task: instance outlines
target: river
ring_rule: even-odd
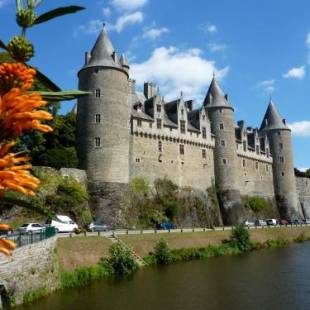
[[[31,305],[21,307],[18,309],[45,310],[49,309],[62,310],[73,310],[77,309],[96,310],[104,309],[111,310],[167,310],[174,310],[193,309],[197,310],[250,309],[282,309],[288,310],[310,309],[310,242],[295,245],[285,248],[263,250],[240,256],[214,258],[203,261],[196,261],[171,265],[158,268],[146,268],[138,272],[130,279],[116,280],[104,280],[93,283],[90,287],[62,291],[40,300]]]

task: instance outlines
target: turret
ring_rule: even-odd
[[[129,130],[128,81],[128,74],[129,66],[124,56],[119,59],[105,29],[103,29],[100,34],[91,52],[87,54],[85,64],[78,74],[80,90],[91,92],[91,94],[78,100],[77,117],[77,150],[80,167],[86,170],[90,181],[106,183],[123,183],[125,184],[129,182]]]
[[[215,136],[215,151],[214,155],[215,163],[215,178],[216,184],[221,191],[227,193],[226,202],[222,205],[223,213],[227,213],[223,220],[228,224],[234,224],[239,220],[234,211],[233,206],[240,202],[240,192],[237,185],[238,183],[238,170],[236,148],[235,128],[233,116],[234,111],[233,107],[229,103],[227,95],[224,94],[214,76],[208,91],[208,92],[204,101],[204,107],[206,108],[211,121],[211,131]]]
[[[269,105],[265,114],[260,130],[261,134],[266,134],[268,137],[270,145],[270,150],[273,157],[273,175],[276,199],[280,214],[282,218],[290,219],[296,217],[300,217],[299,209],[299,205],[296,187],[292,151],[291,134],[291,130],[286,124],[285,120],[282,119],[276,108],[274,103],[270,100]]]

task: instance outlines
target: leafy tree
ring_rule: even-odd
[[[161,238],[156,244],[154,248],[154,256],[158,264],[167,264],[171,263],[172,259],[172,254],[170,249],[169,248],[168,244],[165,239]]]
[[[230,239],[230,244],[231,242],[232,246],[236,246],[241,252],[246,252],[250,251],[252,247],[250,239],[250,235],[248,229],[242,224],[240,224],[233,228]]]

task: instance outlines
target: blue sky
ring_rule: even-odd
[[[295,165],[300,168],[310,167],[310,157],[308,153],[310,146],[310,109],[309,105],[310,91],[309,85],[310,79],[310,2],[305,0],[288,1],[276,0],[219,0],[215,1],[203,0],[113,0],[99,1],[65,0],[57,1],[45,0],[39,8],[39,13],[58,6],[74,4],[85,6],[86,10],[80,13],[64,17],[30,29],[29,37],[36,46],[36,56],[32,63],[51,78],[63,89],[73,89],[77,87],[77,79],[76,74],[83,64],[85,50],[90,50],[100,30],[102,21],[106,21],[109,32],[117,52],[126,54],[130,61],[132,75],[140,88],[144,80],[152,80],[159,85],[162,93],[168,99],[176,97],[182,90],[186,98],[194,98],[199,105],[206,92],[214,70],[236,110],[235,120],[245,119],[249,126],[259,126],[271,95],[282,115],[292,127]],[[15,7],[15,0],[0,0],[0,38],[5,42],[18,31],[14,21]],[[71,109],[73,102],[62,104],[63,114]]]

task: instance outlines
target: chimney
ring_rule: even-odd
[[[85,65],[87,65],[91,57],[91,54],[89,52],[85,52]]]
[[[148,99],[149,99],[153,97],[157,94],[157,89],[155,84],[149,82],[145,82],[147,83],[144,83],[144,94],[147,100]]]

